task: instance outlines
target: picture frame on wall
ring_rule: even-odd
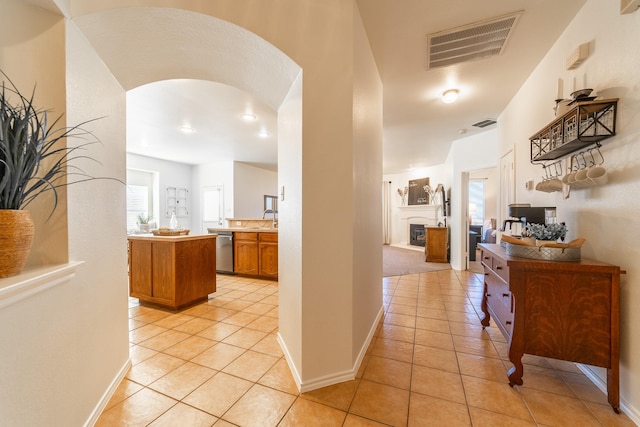
[[[424,178],[409,180],[408,201],[408,205],[428,205],[430,202],[429,198],[429,194],[424,190],[424,186],[429,185],[429,177]]]

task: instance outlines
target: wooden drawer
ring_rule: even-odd
[[[491,254],[484,249],[483,250],[482,248],[480,261],[485,267],[486,268],[492,269],[493,267],[492,262],[493,264],[493,258]]]
[[[486,299],[488,307],[493,315],[495,324],[499,327],[507,339],[511,335],[513,319],[513,305],[512,296],[507,283],[505,282],[491,270],[486,269],[485,281],[487,286],[487,292]]]
[[[496,300],[501,302],[509,312],[512,312],[512,307],[511,300],[512,296],[507,283],[502,280],[493,272],[489,271],[485,278],[487,285],[487,293],[492,295]]]
[[[258,233],[256,232],[234,232],[235,236],[234,236],[236,240],[246,240],[257,241],[258,239]]]
[[[262,242],[278,242],[278,234],[276,233],[260,233],[259,236],[259,240]]]
[[[509,268],[504,260],[501,259],[496,257],[493,257],[493,263],[492,270],[502,278],[505,282],[509,282]]]

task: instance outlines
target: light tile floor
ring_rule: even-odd
[[[137,299],[130,299],[130,334],[132,366],[97,422],[97,426],[348,426],[556,426],[634,426],[633,422],[623,414],[616,415],[607,403],[606,396],[571,363],[525,355],[524,386],[509,387],[506,376],[508,366],[505,340],[496,328],[481,329],[478,315],[482,289],[482,274],[444,270],[435,272],[385,278],[382,283],[385,314],[355,380],[301,394],[297,390],[276,338],[278,315],[277,283],[218,275],[218,291],[213,299],[176,314],[138,305]]]

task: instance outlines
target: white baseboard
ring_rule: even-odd
[[[607,393],[607,386],[606,382],[598,375],[593,370],[589,365],[579,364],[581,363],[576,363],[576,366],[606,395]],[[636,408],[631,405],[620,396],[620,410],[637,425],[640,426],[640,411]]]
[[[89,418],[84,425],[86,427],[91,427],[95,425],[97,421],[101,414],[123,379],[130,368],[132,364],[130,357],[112,381],[108,388],[103,394],[101,398],[96,406],[92,412]]]
[[[277,339],[282,349],[299,391],[302,393],[328,386],[351,380],[355,378],[365,356],[368,348],[375,334],[378,324],[384,313],[383,307],[380,307],[379,311],[373,324],[365,340],[351,369],[340,372],[333,373],[325,376],[315,378],[308,381],[302,381],[300,375],[292,361],[290,354],[286,346],[278,332]]]

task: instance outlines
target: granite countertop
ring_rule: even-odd
[[[150,233],[148,234],[127,235],[128,240],[152,240],[156,241],[160,240],[179,241],[195,240],[209,238],[214,238],[217,236],[214,234],[202,234],[188,235],[166,236],[154,235]]]
[[[271,233],[277,233],[279,229],[275,228],[248,227],[212,227],[207,229],[210,233],[225,232],[250,232]]]

